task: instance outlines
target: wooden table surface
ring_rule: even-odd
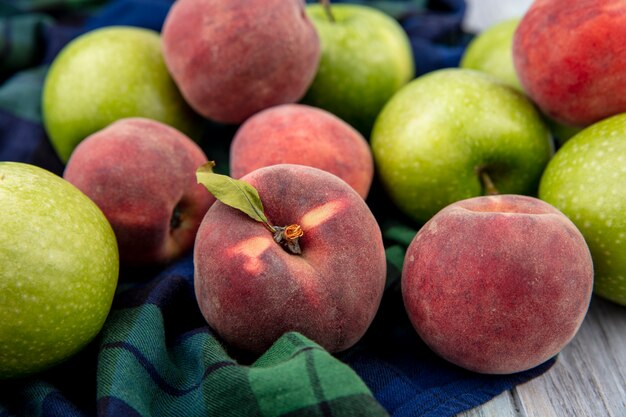
[[[503,393],[483,405],[458,415],[458,417],[626,417],[626,308],[594,296],[585,320],[573,340],[561,351],[554,366],[542,375],[509,391]]]

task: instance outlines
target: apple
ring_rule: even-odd
[[[385,106],[376,121],[371,138],[371,144],[379,178],[394,204],[416,222],[423,223],[448,204],[465,198],[494,193],[534,195],[536,191],[541,174],[553,152],[550,134],[534,106],[525,96],[484,73],[467,69],[453,68],[435,71],[419,77],[398,91]]]
[[[194,279],[196,296],[200,309],[208,323],[230,347],[254,353],[263,352],[286,331],[299,331],[331,352],[342,351],[355,344],[363,335],[373,320],[381,300],[386,278],[386,258],[380,228],[362,197],[344,181],[332,174],[314,167],[291,164],[279,164],[257,169],[238,180],[254,188],[266,218],[265,223],[253,220],[242,212],[218,200],[207,212],[198,231],[194,248]]]
[[[414,77],[414,65],[412,51],[408,35],[396,20],[381,11],[365,5],[353,4],[334,4],[330,9],[332,21],[321,4],[309,4],[306,11],[319,33],[321,44],[321,57],[317,73],[302,102],[331,112],[355,127],[364,135],[368,136],[376,117],[384,105],[395,92]]]
[[[591,250],[595,269],[595,278],[594,289],[596,294],[620,304],[626,306],[626,112],[593,124],[574,136],[559,149],[544,171],[539,188],[539,197],[558,208],[576,224],[584,236]]]
[[[244,122],[236,132],[230,146],[230,169],[232,177],[239,178],[258,168],[281,163],[289,163],[306,165],[322,169],[338,176],[352,186],[363,198],[367,197],[374,175],[373,157],[368,142],[360,133],[338,117],[322,109],[300,104],[284,104],[264,110],[252,116]]]
[[[30,375],[53,366],[67,359],[82,349],[99,333],[110,310],[118,278],[119,267],[118,250],[114,233],[106,218],[95,204],[75,187],[55,174],[33,165],[16,162],[0,162],[0,269],[0,379]]]
[[[52,144],[62,161],[67,162],[72,151],[82,139],[121,118],[134,116],[151,118],[173,126],[198,140],[200,118],[187,105],[167,71],[161,51],[161,40],[159,34],[152,30],[134,27],[113,26],[94,30],[81,35],[64,47],[54,60],[46,76],[42,96],[43,123]]]
[[[63,175],[65,179],[81,190],[98,205],[111,224],[118,240],[121,262],[131,265],[165,265],[191,250],[199,224],[214,199],[204,188],[195,182],[195,170],[207,162],[207,157],[199,146],[188,137],[171,127],[151,119],[139,118],[124,118],[89,136],[80,143],[70,157]]]
[[[452,363],[476,372],[494,374],[508,374],[523,371],[539,365],[557,354],[576,334],[588,309],[593,287],[593,262],[584,238],[574,224],[559,210],[537,198],[517,195],[478,196],[453,203],[434,215],[418,232],[407,249],[401,277],[402,296],[410,320],[422,340],[436,353]]]
[[[543,112],[557,121],[572,126],[583,127],[615,114],[626,112],[626,14],[626,3],[622,0],[579,0],[565,7],[561,0],[537,0],[531,6],[520,22],[513,41],[513,58],[515,67],[522,85],[527,93]]]
[[[162,31],[165,62],[186,100],[198,113],[211,120],[222,123],[239,124],[256,112],[275,105],[295,102],[301,99],[315,76],[320,54],[320,42],[316,31],[304,11],[304,2],[300,0],[231,0],[227,1],[207,0],[177,0],[167,14]]]
[[[490,74],[499,79],[518,91],[523,92],[513,64],[512,51],[513,36],[521,18],[516,17],[497,22],[478,34],[471,40],[462,56],[459,66],[462,68],[473,69]]]

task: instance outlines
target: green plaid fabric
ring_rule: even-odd
[[[26,15],[20,15],[4,17],[0,18],[0,52],[2,59],[0,62],[0,76],[5,77],[15,72],[35,65],[40,56],[41,52],[37,47],[37,38],[43,31],[45,27],[51,25],[53,21],[51,17],[41,14],[28,14]]]
[[[319,346],[300,334],[294,333],[286,334],[268,351],[249,365],[239,363],[225,349],[206,326],[168,338],[168,330],[164,311],[170,312],[180,304],[193,302],[187,297],[192,289],[192,272],[184,267],[176,273],[168,272],[162,276],[162,281],[152,285],[144,291],[130,290],[125,303],[141,303],[136,306],[116,309],[110,317],[104,330],[99,361],[98,401],[101,407],[130,407],[141,416],[290,416],[320,416],[331,415],[378,416],[387,414],[373,399],[369,390],[354,372]],[[173,329],[179,326],[172,322]]]

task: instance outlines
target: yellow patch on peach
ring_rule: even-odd
[[[301,227],[305,230],[313,228],[325,222],[339,212],[344,206],[342,202],[338,200],[334,200],[321,205],[312,209],[305,214],[304,215],[300,223]]]
[[[252,237],[241,242],[229,249],[228,254],[231,256],[243,256],[245,259],[243,266],[244,270],[251,274],[257,274],[261,271],[262,263],[259,259],[260,255],[271,246],[274,242],[271,237]]]

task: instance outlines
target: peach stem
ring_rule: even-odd
[[[300,237],[304,234],[300,225],[296,224],[292,224],[292,225],[286,227],[284,231],[284,235],[287,240],[291,241]]]
[[[177,204],[174,208],[172,215],[170,219],[170,229],[176,229],[181,225],[182,221],[182,213],[180,209],[180,206]]]
[[[275,230],[274,235],[274,240],[278,243],[282,245],[287,251],[293,254],[301,254],[301,249],[299,243],[299,238],[303,236],[304,233],[300,225],[296,224],[294,224],[284,227],[274,227]]]

